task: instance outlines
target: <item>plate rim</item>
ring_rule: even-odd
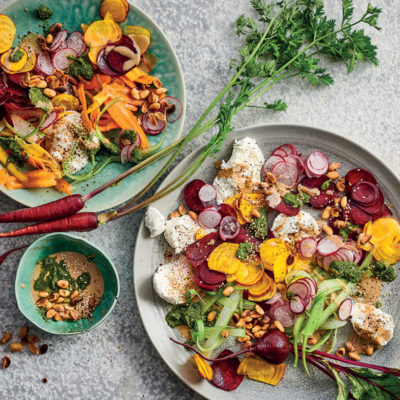
[[[180,126],[177,131],[177,135],[176,140],[182,137],[182,134],[186,117],[187,102],[186,91],[186,85],[182,67],[175,50],[167,36],[161,28],[150,15],[141,8],[132,2],[132,0],[128,0],[130,8],[128,13],[137,11],[150,20],[159,33],[162,38],[167,44],[173,56],[173,58],[178,69],[178,75],[177,77],[179,82],[182,86],[182,91],[183,95],[181,100],[183,108],[180,119]],[[0,184],[0,192],[17,203],[24,206],[29,207],[33,206],[29,201],[18,198],[12,194],[16,191],[8,190]],[[130,200],[130,198],[116,201],[106,208],[96,209],[96,212],[101,212],[111,208],[117,207]],[[13,0],[4,7],[0,8],[0,14],[7,14],[7,9],[13,6],[17,3],[24,0]],[[169,156],[164,159],[159,160],[160,164],[159,171],[165,166],[169,159]],[[78,194],[77,192],[72,194]],[[114,197],[118,199],[118,196]],[[67,197],[65,196],[59,198]],[[90,211],[90,207],[89,210],[84,211]]]
[[[383,167],[389,175],[389,179],[393,180],[399,187],[400,194],[400,178],[395,175],[387,162],[350,138],[343,136],[336,132],[322,127],[321,128],[314,125],[290,122],[286,123],[269,123],[250,125],[234,130],[230,137],[233,141],[236,135],[255,129],[271,129],[276,128],[299,129],[308,129],[314,131],[318,131],[324,134],[328,134],[332,138],[350,144],[359,148],[368,156]],[[140,235],[146,229],[144,225],[144,214],[138,229],[134,247],[132,273],[133,273],[133,289],[136,303],[139,314],[146,333],[151,343],[159,356],[172,372],[188,387],[201,396],[207,399],[215,400],[207,395],[199,384],[194,384],[186,380],[172,365],[170,361],[162,355],[151,329],[147,326],[145,316],[142,312],[140,305],[143,301],[139,295],[139,289],[135,271],[135,266],[138,252],[139,242],[144,238]],[[160,189],[166,184],[171,174],[179,168],[189,157],[193,156],[193,153],[190,153],[181,160],[169,173],[162,181],[159,186]],[[197,150],[201,151],[206,145]],[[224,398],[222,394],[220,398]],[[157,201],[163,201],[161,199]],[[147,239],[150,237],[147,235]]]

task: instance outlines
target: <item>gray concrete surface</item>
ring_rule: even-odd
[[[52,336],[37,332],[42,341],[51,345],[46,356],[36,357],[26,351],[11,355],[12,365],[6,370],[0,370],[0,399],[7,399],[175,399],[201,399],[171,373],[159,357],[146,336],[137,310],[132,287],[132,257],[134,249],[135,233],[143,215],[139,213],[102,227],[96,231],[85,235],[92,242],[104,248],[117,266],[121,280],[121,294],[119,302],[110,318],[93,332],[72,337]],[[355,73],[348,75],[344,67],[330,63],[329,67],[336,81],[332,88],[313,88],[304,81],[295,80],[281,84],[268,93],[266,100],[282,98],[288,102],[288,112],[279,114],[253,110],[242,113],[235,120],[235,126],[242,127],[250,124],[274,122],[294,122],[314,125],[335,131],[358,142],[379,156],[400,174],[399,101],[399,73],[400,3],[395,0],[377,0],[373,2],[384,8],[380,23],[383,31],[372,33],[378,46],[380,66],[376,68],[367,64],[357,68]],[[233,28],[234,21],[241,13],[250,11],[249,1],[219,0],[206,1],[184,0],[136,0],[136,4],[152,16],[168,36],[176,50],[184,71],[187,93],[187,115],[185,130],[191,127],[205,108],[227,81],[231,73],[228,69],[229,60],[234,57],[239,43]],[[0,288],[0,331],[9,330],[16,334],[25,321],[17,308],[13,291],[14,275],[21,252],[9,257],[1,267]],[[0,254],[11,248],[31,242],[31,238],[1,240]],[[19,208],[17,204],[0,193],[0,212]],[[184,154],[206,142],[208,135],[189,146]],[[328,0],[329,8],[338,11],[340,1]],[[365,7],[368,1],[356,0],[355,5]],[[8,0],[0,0],[0,8],[6,4]],[[0,346],[0,357],[6,349]],[[2,226],[1,231],[8,230],[8,226]],[[42,384],[44,376],[49,380]]]

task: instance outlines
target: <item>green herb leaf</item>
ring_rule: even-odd
[[[335,378],[338,388],[338,393],[337,400],[347,400],[348,398],[349,391],[346,385],[342,379],[337,371],[333,368],[329,368],[330,372],[331,371]]]
[[[322,183],[321,188],[323,190],[327,190],[329,188],[330,184],[332,181],[333,180],[329,179],[328,180]]]
[[[288,192],[283,196],[283,200],[286,204],[290,205],[295,208],[302,207],[306,204],[308,203],[311,198],[311,196],[303,192],[295,193]]]
[[[52,104],[47,96],[44,95],[42,90],[36,87],[31,87],[29,90],[29,98],[32,104],[41,109],[47,112],[51,110],[52,108]]]
[[[245,260],[250,254],[254,253],[255,249],[254,245],[251,243],[246,241],[246,242],[239,243],[239,247],[236,253],[236,257],[240,259],[241,260]]]

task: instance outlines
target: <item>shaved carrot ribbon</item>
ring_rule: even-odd
[[[77,92],[80,103],[81,101],[82,109],[81,115],[82,117],[82,122],[85,128],[90,132],[93,130],[93,127],[88,115],[87,104],[86,100],[85,93],[84,85],[82,83],[78,85],[78,90]]]

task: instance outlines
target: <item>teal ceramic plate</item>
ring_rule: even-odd
[[[158,64],[152,73],[162,80],[164,87],[168,88],[168,95],[181,99],[184,109],[181,118],[168,126],[163,146],[170,144],[180,137],[184,121],[186,104],[185,99],[185,90],[183,76],[179,62],[171,45],[166,37],[152,19],[137,7],[130,4],[130,9],[127,20],[123,24],[142,26],[149,30],[151,34],[151,45],[148,51],[158,57]],[[86,210],[98,212],[120,205],[135,195],[158,173],[166,162],[162,160],[125,179],[120,185],[111,188],[87,202]],[[44,3],[54,10],[49,23],[63,22],[65,28],[70,32],[79,30],[82,22],[87,24],[101,18],[99,11],[101,0],[48,0]],[[35,11],[39,4],[37,0],[17,0],[0,11],[13,19],[17,28],[17,34],[25,34],[29,31],[38,32],[42,29],[38,25],[42,22],[36,16]],[[27,206],[35,206],[64,197],[60,193],[52,189],[6,190],[0,186],[0,190],[13,199]],[[74,193],[85,194],[96,188],[129,168],[130,164],[126,165],[115,163],[106,167],[104,171],[92,179],[75,185]],[[151,144],[157,143],[160,137],[148,137]]]
[[[30,322],[48,333],[57,334],[76,334],[85,332],[91,330],[105,320],[112,311],[118,298],[120,287],[118,274],[112,262],[106,254],[100,249],[92,244],[88,241],[69,234],[56,233],[42,237],[30,245],[21,258],[16,275],[15,284],[15,292],[18,308],[22,313]],[[74,251],[82,254],[86,256],[93,255],[93,261],[97,266],[102,274],[104,279],[104,293],[101,301],[90,319],[83,319],[75,322],[69,321],[61,321],[45,320],[39,312],[33,301],[31,293],[31,283],[37,265],[43,258],[61,251]]]

